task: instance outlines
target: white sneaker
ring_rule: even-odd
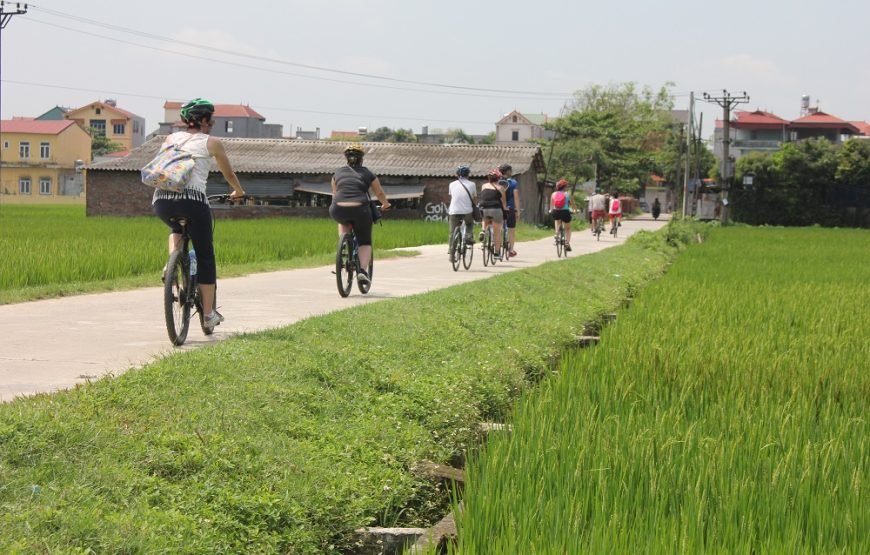
[[[359,284],[364,285],[370,285],[371,283],[370,279],[366,272],[362,270],[358,272],[357,276],[357,280]]]
[[[220,313],[215,310],[211,314],[204,317],[203,323],[203,327],[207,328],[212,329],[224,321],[224,317]]]

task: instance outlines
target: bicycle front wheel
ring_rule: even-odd
[[[176,346],[180,346],[185,342],[189,327],[191,307],[191,279],[189,273],[189,265],[187,261],[187,252],[182,249],[178,249],[170,255],[165,274],[164,291],[164,310],[167,330],[170,341]]]
[[[451,265],[454,271],[458,271],[461,261],[463,245],[462,240],[461,228],[457,227],[454,232],[451,238],[450,249],[450,259]]]
[[[353,282],[354,267],[352,236],[348,233],[344,233],[340,237],[336,254],[336,265],[335,272],[338,291],[341,297],[347,297],[350,293]]]

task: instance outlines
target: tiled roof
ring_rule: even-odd
[[[870,136],[870,123],[863,121],[850,121],[850,123],[856,127],[860,131],[862,135],[866,136]]]
[[[788,121],[772,113],[761,110],[757,110],[752,112],[744,111],[737,111],[735,114],[736,118],[732,125],[737,128],[744,127],[771,127],[775,126],[780,128],[784,125],[788,125]]]
[[[532,123],[536,125],[542,125],[548,121],[548,116],[542,113],[536,114],[522,113],[522,115]]]
[[[249,106],[244,105],[226,104],[215,104],[215,117],[245,117],[259,119],[265,121],[264,117]],[[164,104],[164,109],[180,109],[184,104],[183,102],[167,101]]]
[[[117,106],[114,106],[101,101],[96,101],[68,111],[66,113],[70,119],[75,119],[74,115],[80,111],[86,109],[95,104],[98,104],[102,109],[114,111],[132,119],[137,118],[141,119],[141,117]]]
[[[855,134],[859,133],[858,128],[851,123],[821,111],[818,111],[807,115],[791,122],[790,127],[795,128],[831,128],[848,130]]]
[[[0,121],[0,130],[7,133],[26,133],[39,134],[56,135],[73,125],[77,125],[71,120],[44,120],[22,119],[15,119],[13,120],[4,120]]]
[[[366,153],[365,165],[377,175],[446,177],[454,175],[458,165],[470,165],[473,176],[484,176],[489,169],[504,163],[512,164],[515,174],[525,173],[531,166],[541,173],[544,168],[543,156],[538,145],[439,145],[373,142],[361,143]],[[345,163],[343,151],[347,143],[328,141],[312,141],[277,139],[220,138],[236,173],[266,173],[329,174]],[[165,136],[157,136],[135,149],[126,158],[99,162],[89,166],[88,170],[109,170],[138,171],[154,157]],[[212,160],[212,171],[217,171],[216,164]]]

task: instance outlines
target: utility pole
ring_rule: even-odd
[[[744,90],[740,96],[735,96],[723,89],[721,96],[711,95],[707,93],[703,93],[703,99],[708,102],[716,103],[723,108],[723,149],[722,170],[723,188],[722,207],[720,215],[720,219],[721,223],[725,224],[729,222],[729,201],[728,196],[732,178],[732,167],[730,161],[730,118],[731,110],[739,104],[749,102],[749,97]]]
[[[0,1],[0,29],[4,29],[13,15],[18,15],[27,13],[28,6],[27,2],[23,4],[23,9],[21,3],[15,3],[15,11],[6,11],[6,6],[7,2],[3,1]]]
[[[685,170],[683,177],[682,213],[683,218],[686,218],[687,214],[688,185],[690,177],[690,165],[692,153],[692,148],[694,125],[694,92],[690,91],[689,111],[687,117],[686,151]]]

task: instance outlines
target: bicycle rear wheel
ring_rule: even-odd
[[[562,256],[564,247],[564,223],[560,228],[559,232],[556,237],[555,243],[556,243],[557,258],[560,258]]]
[[[191,307],[190,292],[191,279],[189,273],[188,253],[182,249],[178,249],[170,255],[166,268],[164,287],[164,309],[167,332],[170,340],[174,345],[179,346],[185,342],[189,327]]]
[[[369,282],[365,283],[357,282],[358,290],[363,294],[367,294],[371,288],[371,284],[373,280],[373,269],[374,251],[372,246],[372,250],[369,263],[368,265],[367,272],[369,278]],[[355,266],[359,266],[358,253],[358,248],[357,251],[357,257],[355,260]]]
[[[341,297],[347,297],[350,293],[352,287],[354,270],[352,237],[350,233],[344,233],[340,237],[336,254],[336,265],[335,272],[338,291]]]
[[[492,253],[491,249],[491,245],[492,237],[490,229],[487,229],[484,233],[483,239],[481,243],[483,262],[485,267],[489,265],[490,261],[490,257]]]

